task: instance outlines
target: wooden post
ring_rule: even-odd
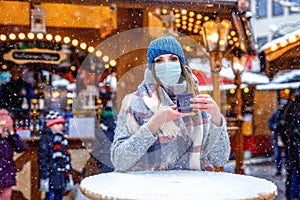
[[[243,119],[242,111],[242,107],[243,101],[242,103],[241,84],[241,72],[239,72],[235,73],[236,77],[235,81],[237,86],[236,90],[237,108],[236,121],[238,128],[238,130],[236,134],[235,135],[235,156],[236,164],[235,173],[238,174],[244,174],[244,165],[243,167],[244,161],[244,153],[243,148],[244,146],[242,129]]]
[[[36,152],[37,147],[34,147],[36,148],[32,150],[31,157],[31,176],[31,199],[41,199],[41,192],[39,190],[39,168],[37,159],[38,157],[37,150]]]
[[[214,51],[212,52],[210,52],[210,63],[212,76],[213,86],[213,98],[219,107],[221,108],[221,99],[220,82],[220,78],[219,73],[221,69],[222,65],[222,54]]]
[[[222,53],[218,53],[214,51],[212,52],[210,52],[210,63],[212,76],[213,86],[213,92],[212,96],[214,100],[220,109],[221,109],[221,99],[220,82],[220,77],[219,73],[221,69],[222,65],[222,60],[223,56]],[[214,166],[216,172],[222,172],[224,171],[224,167],[220,167]]]

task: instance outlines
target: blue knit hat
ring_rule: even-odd
[[[152,63],[155,58],[160,55],[167,54],[172,54],[177,55],[183,64],[186,65],[186,63],[184,53],[182,48],[178,41],[173,37],[171,36],[166,36],[168,37],[164,37],[156,39],[152,41],[151,42],[148,48],[148,68],[151,70]]]
[[[63,124],[65,123],[65,119],[63,118],[59,112],[53,111],[49,111],[49,112],[46,116],[46,126],[49,127],[53,126],[54,124],[63,123]]]

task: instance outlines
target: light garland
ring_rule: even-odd
[[[88,46],[87,43],[83,42],[80,43],[77,39],[71,39],[71,38],[67,36],[63,38],[61,35],[55,35],[55,36],[51,34],[37,33],[30,32],[26,34],[21,32],[17,34],[13,33],[5,34],[0,34],[0,38],[1,42],[4,42],[9,40],[14,41],[18,40],[22,41],[27,40],[32,40],[37,39],[41,41],[56,42],[67,44],[70,44],[75,47],[79,47],[82,50],[88,53],[94,53],[96,47],[92,46]],[[102,55],[102,52],[98,49],[95,53],[98,58],[102,57],[102,60],[107,64],[104,64],[105,68],[110,67],[115,67],[117,63],[116,62],[115,60],[110,60],[108,55]]]
[[[154,11],[156,12],[151,14],[165,16],[169,15],[174,16],[174,18],[170,17],[170,19],[172,19],[174,24],[177,29],[182,29],[182,30],[191,34],[197,34],[201,35],[203,34],[202,27],[203,23],[204,23],[210,20],[214,20],[214,19],[208,16],[203,15],[203,14],[192,11],[188,11],[187,9],[173,9],[169,10],[165,9],[159,9],[159,8]],[[227,42],[230,46],[234,47],[239,47],[240,43],[237,34],[238,33],[234,30],[230,30],[230,35]]]

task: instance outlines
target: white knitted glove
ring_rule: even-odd
[[[66,184],[65,190],[69,191],[73,189],[74,187],[74,183],[72,177],[72,175],[70,175],[69,180]]]
[[[45,179],[41,179],[40,182],[40,191],[45,192],[49,192],[49,178]]]

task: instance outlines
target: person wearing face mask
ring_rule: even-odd
[[[121,108],[118,114],[114,138],[111,148],[111,159],[116,171],[160,170],[199,170],[213,171],[215,166],[222,166],[228,161],[230,153],[230,146],[225,119],[217,105],[210,95],[199,93],[196,82],[186,62],[182,47],[176,39],[171,36],[167,36],[151,41],[148,50],[148,67],[145,71],[143,81],[133,93],[126,95],[122,102]],[[179,112],[177,104],[179,94],[186,94],[190,92],[193,96],[190,100],[191,112]]]

